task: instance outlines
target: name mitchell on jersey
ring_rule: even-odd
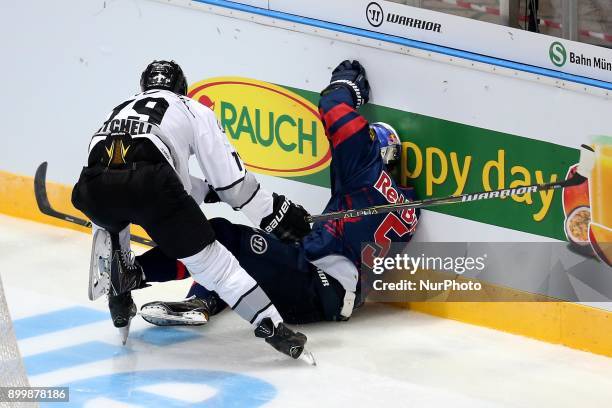
[[[97,133],[99,134],[111,132],[112,133],[120,132],[124,132],[132,135],[147,134],[151,133],[153,125],[149,123],[141,121],[137,118],[133,117],[131,118],[129,117],[124,119],[114,119],[107,122],[99,129]]]

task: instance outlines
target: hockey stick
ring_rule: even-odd
[[[587,178],[577,173],[572,177],[563,181],[541,184],[537,184],[516,188],[462,194],[462,195],[428,199],[409,202],[391,204],[333,212],[317,215],[306,216],[307,222],[315,222],[349,218],[380,214],[419,208],[429,207],[448,204],[471,202],[496,198],[503,198],[511,196],[557,189],[579,185],[585,182]]]
[[[43,162],[39,166],[36,171],[34,179],[34,191],[37,204],[39,209],[43,214],[86,227],[91,228],[93,224],[88,220],[86,220],[57,211],[51,207],[48,197],[46,187],[46,182],[47,162]],[[155,246],[155,243],[151,240],[139,236],[131,235],[131,240],[135,242],[150,246]]]

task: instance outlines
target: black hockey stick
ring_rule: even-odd
[[[312,215],[306,217],[307,222],[314,222],[350,218],[401,211],[408,209],[412,209],[428,207],[447,204],[471,202],[496,198],[503,198],[516,195],[522,195],[528,193],[534,193],[541,191],[557,189],[579,185],[585,182],[587,178],[577,173],[567,180],[543,184],[537,184],[516,188],[462,194],[462,195],[420,200],[416,201],[375,206],[359,209],[331,212],[319,215]]]
[[[34,179],[34,191],[37,204],[39,209],[42,213],[52,217],[58,218],[75,224],[90,228],[92,227],[92,223],[88,220],[83,219],[59,212],[52,208],[48,199],[46,187],[46,182],[47,162],[43,162],[39,166],[36,171]],[[155,243],[151,240],[139,236],[131,235],[131,240],[135,242],[150,246],[155,246]]]

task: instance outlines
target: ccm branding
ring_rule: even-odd
[[[248,167],[255,172],[284,177],[293,177],[314,174],[329,166],[331,154],[328,142],[316,106],[300,96],[284,88],[268,83],[247,78],[233,77],[223,77],[204,80],[191,85],[188,96],[213,109],[222,127]]]

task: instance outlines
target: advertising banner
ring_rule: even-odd
[[[403,142],[402,173],[402,184],[414,184],[420,198],[429,198],[555,182],[565,177],[568,169],[578,161],[578,150],[553,143],[457,123],[373,104],[368,104],[361,111],[372,122],[380,121],[390,123],[398,132]],[[213,109],[226,133],[252,171],[325,187],[329,187],[328,169],[330,157],[329,145],[317,113],[318,93],[275,85],[248,78],[225,77],[201,80],[191,85],[189,95]],[[435,208],[430,210],[454,216],[561,240],[566,240],[562,192],[550,190],[498,200],[474,202]],[[542,160],[542,157],[555,157],[555,160]]]
[[[552,143],[451,122],[370,104],[361,111],[372,122],[387,122],[396,128],[403,143],[402,168],[402,184],[415,186],[418,197],[423,199],[476,192],[517,188],[534,184],[552,183],[575,175],[579,155],[578,150]],[[292,89],[248,78],[227,77],[201,80],[191,85],[189,95],[214,110],[222,126],[251,171],[329,187],[328,167],[330,158],[329,145],[325,137],[316,108],[318,94],[298,89]],[[462,218],[569,242],[564,248],[577,254],[582,269],[599,269],[612,261],[612,200],[609,196],[612,177],[612,138],[603,136],[593,139],[595,163],[588,182],[574,187],[436,207],[430,210]],[[594,260],[584,266],[580,257]],[[496,264],[501,265],[504,260],[499,259]],[[535,268],[543,272],[547,268]],[[551,266],[557,261],[550,259]],[[559,253],[559,245],[554,249]]]
[[[612,50],[583,43],[566,40],[494,24],[474,20],[382,0],[338,0],[331,2],[323,0],[270,0],[269,9],[354,27],[378,33],[392,35],[435,45],[529,65],[604,81],[612,82]],[[436,52],[435,46],[431,49]]]

